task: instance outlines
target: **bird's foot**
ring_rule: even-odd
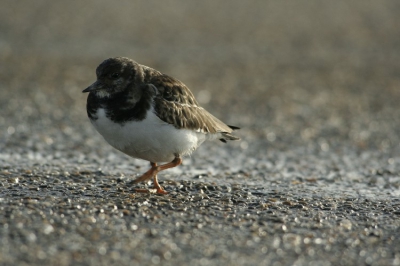
[[[166,191],[161,187],[158,188],[146,189],[135,189],[135,192],[138,193],[144,193],[153,194],[157,194],[164,195],[169,193]]]

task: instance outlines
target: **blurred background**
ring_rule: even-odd
[[[117,1],[22,1],[2,0],[0,14],[0,148],[4,161],[26,149],[66,153],[87,145],[94,147],[103,140],[94,131],[86,117],[86,96],[80,92],[95,80],[95,67],[107,57],[125,56],[180,79],[192,90],[201,104],[218,117],[230,124],[240,126],[243,141],[238,145],[239,149],[258,148],[261,143],[274,151],[309,145],[327,151],[342,146],[391,152],[395,152],[399,149],[400,114],[399,104],[400,94],[400,3],[396,1],[297,1],[293,2],[279,1]]]
[[[136,264],[195,265],[399,265],[400,128],[400,1],[316,1],[312,0],[282,1],[231,0],[227,1],[168,1],[42,0],[28,1],[0,0],[0,265],[132,265]],[[159,180],[170,194],[164,196],[135,193],[131,180],[148,169],[148,162],[132,159],[112,149],[92,127],[86,115],[86,95],[81,91],[95,81],[95,69],[105,58],[123,55],[179,79],[191,89],[201,105],[223,121],[242,128],[237,134],[243,140],[226,144],[215,142],[205,143],[179,167],[163,172]]]

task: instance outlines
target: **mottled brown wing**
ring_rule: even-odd
[[[229,134],[233,130],[231,128],[221,121],[199,106],[192,93],[181,81],[166,75],[160,75],[152,78],[149,83],[153,84],[158,90],[158,94],[155,99],[155,110],[158,117],[164,121],[175,126],[178,129],[183,128],[195,130],[206,133],[218,133],[216,132],[226,133],[227,139],[239,139]]]

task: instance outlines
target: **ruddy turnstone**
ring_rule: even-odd
[[[103,61],[96,69],[97,80],[82,92],[89,92],[87,103],[87,113],[90,120],[96,129],[112,147],[132,157],[149,161],[151,165],[151,169],[133,181],[136,183],[153,179],[154,188],[159,195],[168,193],[158,184],[157,175],[160,171],[180,165],[182,161],[182,156],[190,154],[200,146],[204,141],[218,139],[224,142],[228,140],[239,140],[237,136],[232,135],[232,131],[240,128],[227,125],[212,115],[199,105],[190,90],[180,81],[149,67],[140,64],[128,58],[122,57],[115,57]],[[137,192],[149,192],[149,190],[138,189]],[[156,165],[161,162],[167,162],[166,164]]]

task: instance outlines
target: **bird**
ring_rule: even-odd
[[[135,179],[132,183],[146,182],[153,178],[153,189],[135,189],[136,192],[166,194],[169,193],[160,186],[157,175],[161,171],[181,165],[183,156],[189,155],[199,147],[204,141],[213,140],[219,140],[223,142],[241,140],[232,132],[241,128],[226,124],[211,114],[198,104],[193,94],[186,85],[179,80],[154,69],[140,64],[133,60],[126,57],[114,57],[104,60],[96,69],[97,80],[81,92],[88,93],[86,108],[91,123],[94,127],[112,147],[133,158],[145,160],[150,162],[150,169],[142,175]]]

